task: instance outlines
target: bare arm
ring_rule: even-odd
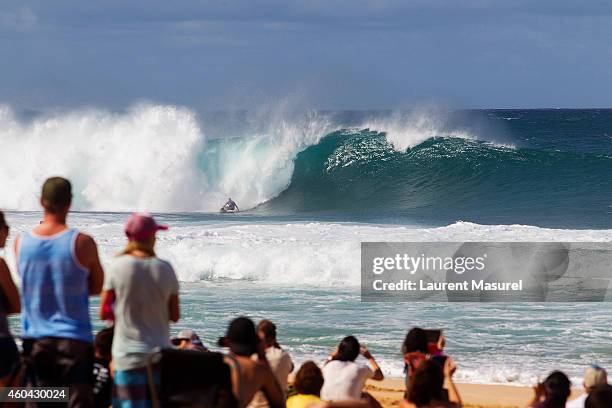
[[[263,385],[262,390],[265,395],[268,402],[271,408],[285,408],[286,402],[284,397],[284,393],[274,375],[268,364],[266,362],[265,367],[266,372],[265,372]]]
[[[367,358],[371,365],[374,371],[373,376],[370,378],[375,381],[381,381],[384,379],[384,375],[381,370],[374,358],[366,347],[365,346],[361,348],[361,354],[366,358]]]
[[[7,300],[8,304],[8,308],[7,313],[12,314],[20,312],[20,300],[19,293],[15,285],[11,276],[10,271],[5,261],[0,257],[0,290],[4,295]]]
[[[170,296],[170,298],[168,302],[169,314],[169,319],[175,323],[179,321],[180,315],[179,298],[178,294],[175,294]]]
[[[447,384],[449,393],[449,401],[456,403],[458,407],[462,407],[462,401],[457,388],[452,379],[452,377],[456,370],[456,366],[454,362],[451,358],[447,358],[444,365],[444,372],[446,379]]]
[[[99,295],[102,289],[104,278],[104,273],[99,259],[97,247],[94,240],[90,236],[80,233],[78,234],[76,241],[76,256],[80,264],[89,270],[89,291],[90,295]]]

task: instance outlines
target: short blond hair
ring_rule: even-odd
[[[589,389],[599,385],[607,384],[607,374],[606,370],[598,366],[589,366],[585,371],[583,383],[585,388]]]

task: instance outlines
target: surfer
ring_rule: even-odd
[[[239,212],[239,209],[236,203],[230,198],[228,198],[228,200],[221,209],[221,212]]]

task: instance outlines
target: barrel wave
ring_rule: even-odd
[[[323,213],[349,213],[354,217],[389,219],[405,218],[432,224],[447,223],[461,220],[490,224],[524,224],[567,227],[571,226],[596,227],[610,226],[610,205],[612,201],[612,159],[607,155],[504,146],[472,138],[446,137],[431,137],[415,146],[402,151],[395,150],[383,132],[367,130],[351,131],[342,130],[333,133],[297,155],[291,185],[274,199],[258,208],[263,211],[276,211],[284,213],[314,212]]]
[[[598,110],[572,111],[533,110],[529,111],[381,112],[287,112],[280,109],[257,115],[245,114],[234,127],[228,115],[202,115],[182,106],[143,104],[118,112],[96,109],[22,117],[7,106],[0,106],[0,188],[0,209],[37,210],[40,184],[50,175],[61,175],[73,180],[75,195],[74,209],[88,211],[215,212],[231,196],[248,215],[267,217],[285,216],[355,222],[372,222],[423,225],[446,225],[459,221],[487,224],[521,224],[565,228],[612,228],[612,111]]]

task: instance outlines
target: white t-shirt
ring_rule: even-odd
[[[266,357],[271,369],[285,396],[286,397],[288,377],[293,368],[293,363],[290,356],[287,352],[279,348],[271,347],[266,349]],[[248,408],[265,408],[269,407],[267,400],[262,392],[257,392],[250,404],[249,403]]]
[[[578,397],[566,403],[566,408],[584,408],[586,399],[587,399],[588,395],[586,392]]]
[[[375,372],[369,367],[360,365],[354,362],[333,360],[328,363],[323,367],[322,371],[324,379],[324,384],[321,391],[321,399],[328,401],[336,401],[361,398],[363,388],[367,379],[371,378]]]

